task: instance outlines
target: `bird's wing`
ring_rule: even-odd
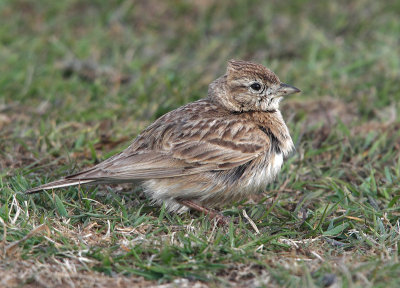
[[[162,117],[140,135],[131,146],[122,152],[86,171],[67,177],[68,179],[95,180],[100,179],[118,181],[125,181],[129,180],[173,177],[199,173],[209,171],[227,170],[241,165],[252,160],[269,151],[271,144],[270,139],[257,125],[237,119],[212,118],[175,122],[168,118],[169,124],[162,123]]]

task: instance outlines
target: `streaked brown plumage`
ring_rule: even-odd
[[[185,105],[162,116],[141,133],[127,149],[89,169],[53,182],[25,191],[30,194],[42,190],[88,183],[94,184],[103,183],[139,182],[144,188],[145,193],[158,204],[165,204],[170,211],[185,211],[188,206],[195,209],[199,206],[212,207],[241,199],[263,188],[272,180],[280,170],[283,160],[293,149],[292,139],[279,110],[279,103],[283,96],[301,91],[296,88],[282,83],[274,73],[261,65],[250,62],[231,60],[228,64],[227,73],[210,84],[207,98]]]

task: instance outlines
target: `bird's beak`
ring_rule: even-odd
[[[277,96],[284,96],[292,94],[301,92],[301,90],[293,86],[283,83],[282,82],[276,91]]]

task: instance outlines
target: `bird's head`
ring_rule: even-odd
[[[237,60],[229,60],[226,75],[215,81],[210,86],[210,97],[215,98],[221,97],[221,99],[215,99],[229,110],[241,112],[244,111],[273,111],[279,109],[279,104],[283,97],[287,95],[300,92],[298,88],[282,83],[276,75],[272,71],[261,65],[255,63]],[[217,85],[224,85],[223,89],[218,89]]]

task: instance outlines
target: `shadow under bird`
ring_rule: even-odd
[[[206,98],[185,105],[160,117],[140,134],[128,148],[89,169],[25,191],[25,193],[34,193],[43,190],[66,187],[73,185],[132,182],[141,184],[146,195],[159,205],[164,204],[169,211],[183,212],[190,208],[207,213],[212,217],[219,216],[209,208],[240,200],[266,187],[275,177],[280,170],[284,159],[294,148],[288,129],[279,110],[279,104],[284,96],[301,91],[295,87],[282,83],[274,73],[260,64],[237,60],[229,60],[226,73],[211,83]]]

